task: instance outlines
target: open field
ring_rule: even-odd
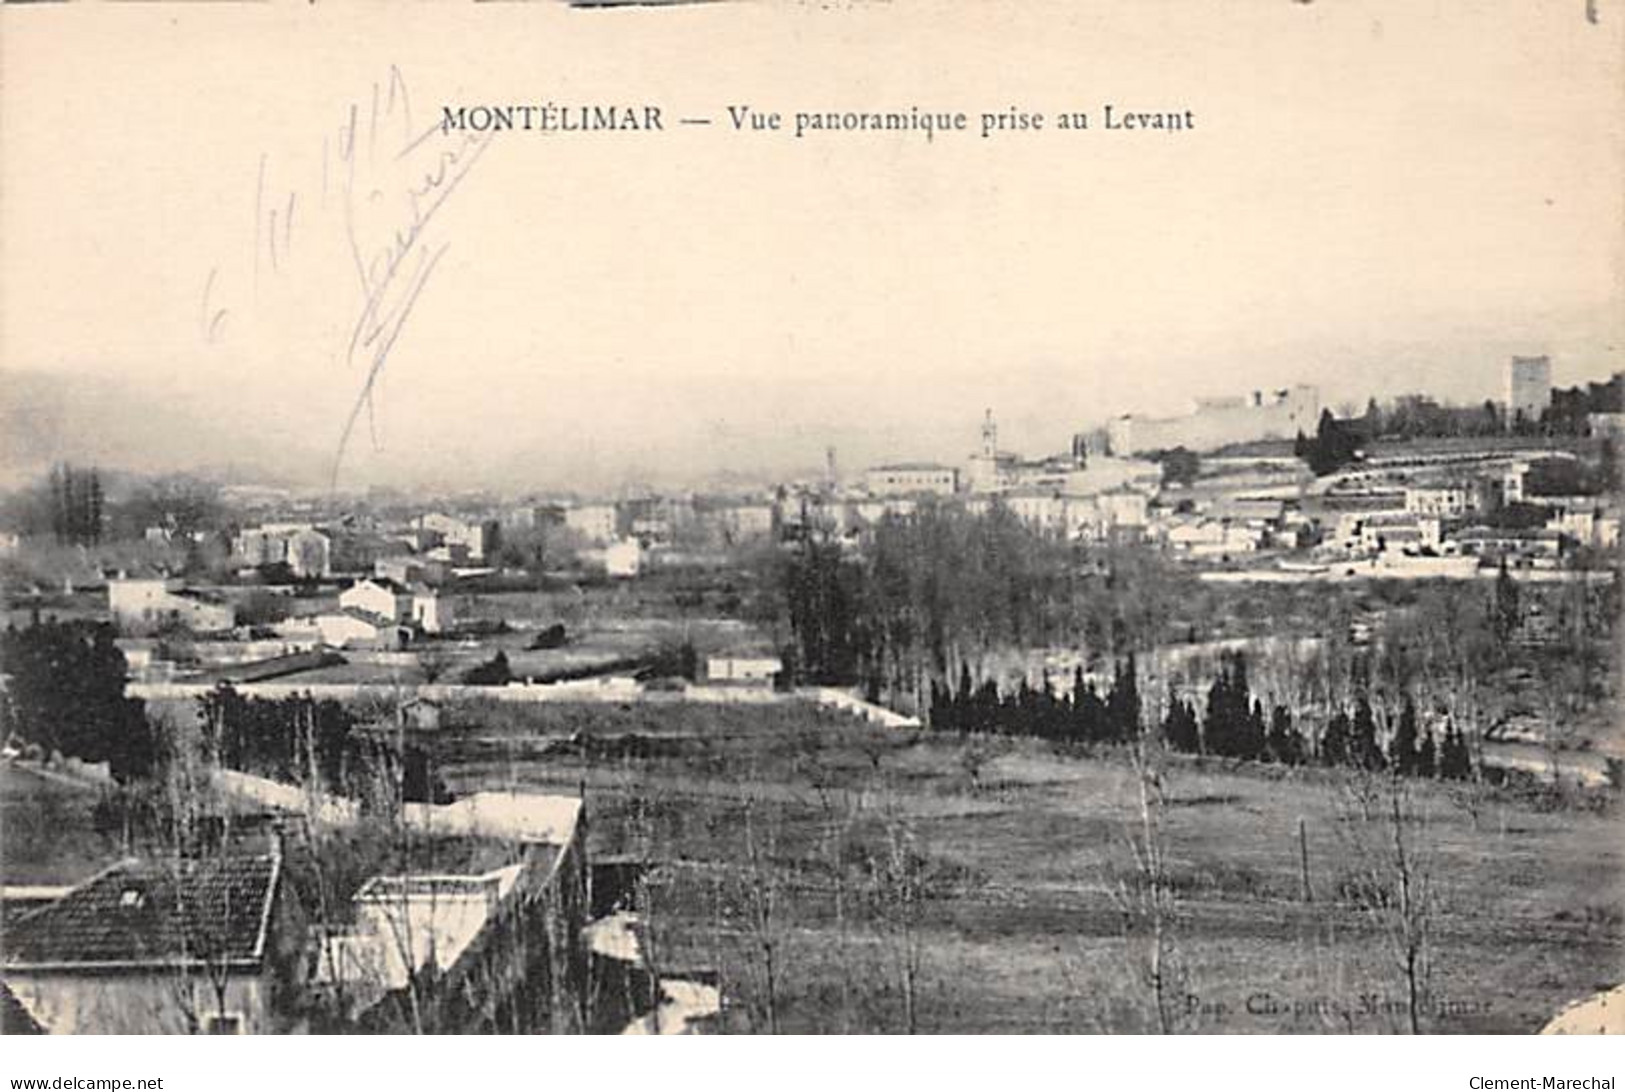
[[[452,789],[514,785],[586,792],[594,855],[650,862],[644,902],[660,967],[717,969],[728,1001],[724,1029],[802,1031],[1139,1031],[1157,1027],[1144,958],[1151,947],[1134,898],[1138,779],[1123,751],[1063,755],[1040,743],[891,733],[797,705],[763,708],[531,707],[435,738]],[[1384,853],[1386,786],[1376,782],[1366,822],[1348,775],[1175,762],[1164,768],[1166,877],[1174,894],[1168,974],[1176,1027],[1202,1031],[1394,1031],[1405,1027],[1405,987],[1390,935],[1394,915],[1359,901],[1362,878]],[[1404,814],[1413,867],[1431,890],[1428,1032],[1531,1032],[1568,1001],[1620,982],[1625,957],[1618,808],[1428,784],[1412,784]],[[1305,847],[1312,901],[1301,890]]]

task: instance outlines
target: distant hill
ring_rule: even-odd
[[[321,462],[299,443],[260,428],[252,407],[241,407],[241,415],[229,417],[196,409],[183,393],[155,386],[80,374],[49,374],[18,370],[0,370],[0,489],[9,489],[38,480],[53,463],[64,461],[146,474],[185,471],[229,483],[302,484],[320,481]]]

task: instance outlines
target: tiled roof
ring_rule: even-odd
[[[263,955],[266,930],[280,872],[280,857],[275,854],[125,861],[104,870],[59,899],[9,924],[1,966],[7,969],[130,969],[160,966],[255,964]]]

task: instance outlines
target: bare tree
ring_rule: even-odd
[[[903,1006],[903,1026],[907,1034],[916,1034],[920,1029],[920,993],[925,951],[921,929],[921,918],[925,895],[925,863],[917,848],[916,834],[906,817],[888,801],[885,817],[885,838],[880,859],[873,863],[877,901],[887,929],[892,961]]]
[[[782,959],[782,924],[779,919],[780,884],[774,859],[777,847],[777,827],[775,823],[763,823],[753,799],[747,798],[744,819],[744,834],[747,866],[745,895],[749,925],[758,958],[759,984],[759,1004],[768,1033],[777,1034],[781,1031],[778,994]]]
[[[1344,902],[1363,912],[1381,930],[1395,974],[1405,991],[1404,1026],[1412,1035],[1423,1032],[1433,968],[1433,927],[1438,908],[1429,814],[1407,778],[1391,777],[1385,781],[1383,806],[1374,812],[1358,801],[1348,785],[1341,787],[1343,857],[1350,864],[1338,891]]]
[[[1181,1007],[1187,981],[1177,945],[1177,893],[1169,875],[1165,821],[1167,773],[1161,762],[1161,747],[1141,733],[1130,752],[1134,789],[1133,817],[1123,833],[1131,864],[1130,874],[1118,878],[1109,891],[1123,915],[1132,948],[1137,940],[1140,951],[1137,962],[1150,996],[1158,1030],[1165,1035],[1179,1030],[1183,1017]]]

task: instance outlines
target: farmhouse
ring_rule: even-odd
[[[236,622],[235,610],[227,601],[211,594],[182,587],[178,581],[164,578],[115,578],[108,581],[109,612],[121,630],[131,633],[148,633],[171,626],[181,626],[195,632],[215,632],[232,629]]]

